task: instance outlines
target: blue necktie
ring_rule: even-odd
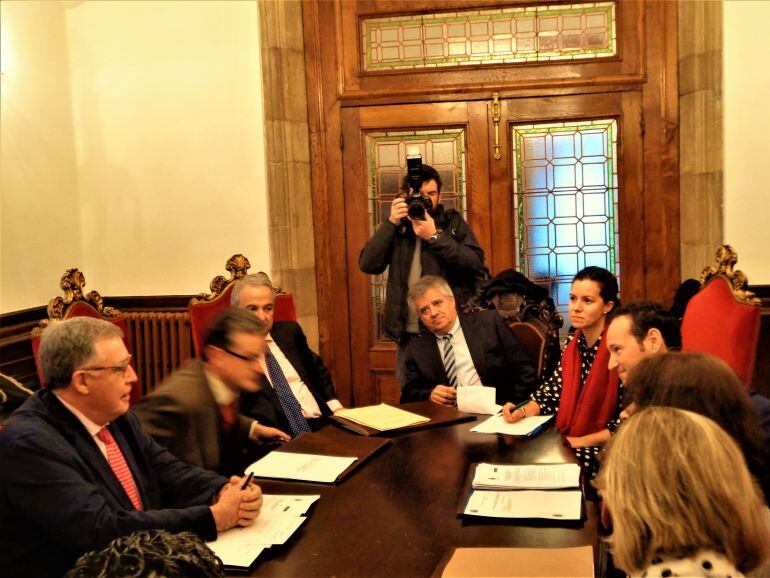
[[[265,359],[270,379],[278,398],[282,408],[289,422],[292,432],[292,436],[296,436],[302,433],[311,432],[308,422],[302,414],[301,407],[298,401],[294,395],[277,360],[268,348],[265,355]]]

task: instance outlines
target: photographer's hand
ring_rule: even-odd
[[[403,195],[399,195],[392,201],[389,221],[396,226],[400,226],[401,220],[407,216],[407,211],[408,209],[406,201]]]
[[[427,241],[431,236],[435,235],[437,231],[434,219],[427,210],[425,213],[425,220],[414,220],[410,218],[409,219],[412,224],[415,234],[420,238]]]

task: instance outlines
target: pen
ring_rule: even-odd
[[[522,408],[526,405],[532,400],[528,399],[517,404],[511,409],[511,413],[512,413],[517,410]],[[502,407],[501,410],[497,413],[499,414],[503,413],[502,412]]]
[[[253,472],[251,472],[246,479],[241,488],[241,490],[245,490],[253,478]]]

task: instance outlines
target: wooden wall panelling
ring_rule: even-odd
[[[313,210],[316,217],[314,229],[319,320],[319,337],[320,353],[330,370],[341,402],[346,405],[354,403],[351,377],[346,252],[344,237],[345,230],[339,108],[336,82],[339,77],[335,56],[337,40],[339,36],[335,18],[336,2],[303,2],[303,29],[305,45],[306,79],[311,156],[311,178],[313,189]]]
[[[645,123],[644,138],[645,156],[644,160],[645,206],[645,242],[655,242],[655,250],[647,250],[645,262],[645,298],[667,303],[671,301],[680,282],[679,156],[679,135],[677,31],[678,27],[678,10],[677,3],[664,0],[650,0],[645,3],[646,9],[645,27],[642,32],[647,50],[647,82],[643,94],[643,106]]]
[[[484,66],[466,65],[450,68],[363,72],[360,64],[361,46],[360,19],[369,16],[392,16],[421,13],[452,12],[467,8],[493,8],[497,6],[544,4],[573,4],[558,0],[546,3],[495,0],[487,1],[421,0],[408,3],[390,0],[386,1],[336,1],[338,27],[346,32],[337,44],[336,58],[340,64],[340,98],[362,104],[366,102],[402,102],[430,92],[432,100],[443,100],[442,95],[453,99],[460,95],[465,99],[472,98],[471,93],[488,94],[491,85],[500,90],[511,89],[533,89],[541,92],[545,89],[573,89],[587,84],[585,79],[591,79],[590,84],[607,86],[622,83],[644,83],[643,62],[643,37],[636,32],[643,28],[644,2],[616,2],[618,39],[618,56],[578,62],[560,61],[553,63],[535,62],[517,66],[503,65]]]

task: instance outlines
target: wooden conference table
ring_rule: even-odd
[[[574,463],[575,459],[571,450],[563,445],[560,433],[552,426],[532,439],[469,432],[478,422],[472,421],[388,436],[392,442],[342,481],[334,485],[257,479],[265,493],[321,494],[306,521],[286,544],[265,549],[251,570],[253,576],[342,576],[361,577],[430,576],[447,551],[453,547],[565,547],[593,545],[596,553],[598,541],[597,517],[592,503],[586,503],[584,520],[578,524],[546,521],[522,521],[458,518],[457,511],[469,465],[475,462],[522,463]]]

